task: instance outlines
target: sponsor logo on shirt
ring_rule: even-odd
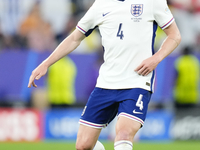
[[[109,14],[111,12],[106,12],[108,13],[103,13],[102,15],[103,17]]]

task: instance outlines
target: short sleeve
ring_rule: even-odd
[[[154,4],[153,5],[153,12],[155,20],[157,23],[161,28],[162,29],[164,29],[170,25],[174,20],[173,16],[167,4],[166,0],[153,0]]]
[[[87,36],[92,32],[92,30],[96,28],[97,24],[97,19],[98,21],[97,15],[98,17],[97,13],[96,2],[95,4],[96,0],[86,13],[81,19],[78,23],[76,27],[79,30],[84,34]]]

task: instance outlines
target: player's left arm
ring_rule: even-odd
[[[175,20],[173,23],[163,30],[166,34],[167,36],[163,43],[162,44],[159,50],[152,56],[144,60],[135,70],[139,75],[147,76],[145,75],[147,75],[155,69],[160,62],[172,52],[174,51],[176,47],[180,44],[181,40],[181,36],[178,28],[175,22]]]
[[[85,38],[85,35],[77,29],[75,29],[70,35],[63,40],[51,54],[51,55],[42,62],[38,67],[34,69],[29,79],[28,87],[30,88],[31,86],[36,87],[38,87],[37,86],[34,81],[35,79],[38,80],[47,73],[48,68],[53,64],[70,53],[78,47],[83,39]]]

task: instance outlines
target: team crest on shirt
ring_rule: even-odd
[[[131,14],[135,17],[140,17],[138,16],[142,15],[143,11],[143,4],[132,4],[131,7]]]

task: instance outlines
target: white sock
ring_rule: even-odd
[[[104,146],[103,145],[100,141],[97,141],[94,148],[92,149],[95,150],[105,150]]]
[[[114,149],[117,150],[132,150],[133,147],[132,142],[125,140],[120,140],[122,141],[118,141],[114,143]]]

